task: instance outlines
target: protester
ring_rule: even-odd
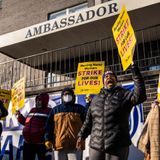
[[[160,158],[160,103],[158,100],[154,100],[151,105],[151,109],[147,116],[147,118],[143,127],[143,129],[138,142],[138,149],[142,151],[143,152],[145,156],[144,160],[159,160]]]
[[[45,140],[45,144],[48,149],[50,149],[54,148],[55,152],[55,160],[81,160],[82,158],[82,151],[84,148],[84,143],[80,150],[77,151],[76,146],[77,136],[80,129],[85,119],[85,109],[82,105],[78,104],[75,104],[75,96],[73,90],[69,88],[65,88],[62,92],[61,94],[62,104],[58,105],[52,109],[48,118],[48,120],[46,126]]]
[[[20,112],[21,111],[17,111],[17,115],[19,123],[22,123],[20,124],[24,125],[23,132],[24,141],[23,150],[23,160],[35,160],[36,154],[38,158],[38,160],[45,160],[46,146],[45,148],[44,140],[45,126],[47,118],[48,115],[51,110],[52,109],[48,107],[49,97],[50,96],[46,93],[42,93],[37,96],[36,97],[35,101],[36,103],[36,107],[32,108],[27,116],[28,117],[24,117]]]
[[[0,119],[7,116],[8,114],[8,112],[4,106],[3,102],[0,100]],[[2,125],[0,122],[0,137],[1,135],[3,130]]]
[[[8,114],[8,112],[4,106],[3,102],[0,100],[0,119],[6,117]],[[0,137],[1,137],[3,129],[1,122],[0,125]],[[1,148],[0,151],[1,153]],[[1,142],[0,144],[1,146]]]
[[[129,151],[129,146],[131,143],[129,132],[129,123],[128,121],[130,112],[133,106],[143,102],[146,100],[146,93],[145,88],[144,81],[140,72],[136,65],[132,65],[132,75],[134,83],[134,91],[130,91],[123,88],[117,85],[117,76],[113,71],[109,70],[105,72],[103,76],[104,86],[101,90],[100,93],[93,98],[91,104],[87,113],[86,119],[78,135],[79,137],[77,143],[77,149],[81,148],[82,143],[87,137],[87,136],[91,134],[90,143],[90,151],[89,149],[90,156],[90,160],[127,160]]]

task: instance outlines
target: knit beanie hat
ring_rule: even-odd
[[[108,70],[104,72],[103,77],[103,85],[104,83],[104,78],[105,78],[107,74],[113,74],[115,76],[116,80],[117,81],[118,81],[117,76],[118,75],[114,74],[116,73],[111,70]]]

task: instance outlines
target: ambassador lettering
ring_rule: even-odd
[[[69,27],[85,22],[90,21],[95,18],[100,17],[101,17],[112,14],[116,12],[118,12],[118,8],[117,3],[111,3],[100,7],[94,10],[88,10],[84,12],[77,14],[76,12],[74,16],[73,14],[70,16],[64,17],[60,19],[55,19],[54,21],[52,20],[45,24],[37,26],[37,27],[30,28],[27,32],[25,37],[26,39],[29,38],[46,33],[53,31],[54,31],[65,28]]]

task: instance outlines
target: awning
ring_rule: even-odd
[[[53,50],[66,47],[84,43],[105,38],[112,36],[111,28],[117,17],[117,14],[120,12],[122,4],[117,0],[113,0],[87,9],[81,12],[79,12],[63,17],[53,20],[48,21],[38,24],[13,32],[6,34],[0,36],[0,51],[6,55],[16,59],[32,55],[46,51]],[[160,17],[159,19],[160,11],[160,3],[156,2],[156,0],[154,4],[149,4],[143,0],[145,3],[138,3],[134,1],[126,3],[126,7],[129,13],[134,30],[140,30],[148,27],[153,26],[160,24]],[[145,39],[149,38],[150,40],[155,39],[157,35],[150,35],[152,36]],[[160,34],[159,30],[157,34]]]

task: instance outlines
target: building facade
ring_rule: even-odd
[[[66,86],[70,86],[74,88],[78,63],[90,61],[105,61],[105,67],[109,67],[115,71],[118,76],[119,83],[124,84],[128,84],[132,83],[132,78],[130,68],[124,72],[122,68],[121,61],[118,54],[117,48],[112,35],[112,27],[123,5],[125,5],[130,17],[137,41],[134,56],[134,60],[138,65],[144,77],[147,91],[147,101],[143,103],[144,111],[146,117],[150,109],[151,102],[156,98],[157,92],[158,82],[160,71],[160,8],[160,0],[136,0],[132,1],[128,0],[69,0],[29,0],[25,1],[19,0],[0,0],[0,85],[1,89],[11,89],[14,83],[23,77],[26,77],[26,90],[27,102],[26,106],[29,108],[30,104],[29,100],[34,103],[34,99],[29,97],[35,95],[43,91],[48,92],[52,95],[60,91]],[[5,155],[5,147],[9,144],[10,149],[10,140],[12,141],[9,128],[9,122],[13,121],[14,126],[12,131],[20,128],[16,122],[14,115],[9,115],[4,128],[5,133],[2,148],[2,154],[0,154],[0,158]],[[18,142],[18,146],[13,153],[12,148],[8,152],[11,157],[15,154],[16,160],[20,160],[20,153],[22,149],[21,145],[23,141],[21,136],[12,142]],[[131,159],[138,159],[133,157],[137,154],[133,154]]]

